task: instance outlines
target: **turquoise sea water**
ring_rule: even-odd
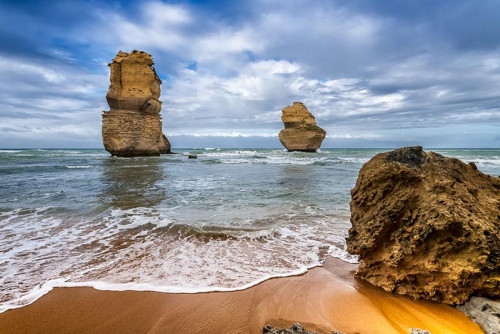
[[[113,158],[103,150],[0,150],[0,304],[0,312],[32,302],[55,286],[92,286],[100,289],[121,290],[146,290],[184,293],[242,289],[272,277],[295,275],[321,264],[328,254],[353,263],[357,259],[345,252],[345,239],[349,226],[350,189],[354,186],[360,167],[382,149],[323,149],[317,153],[290,153],[280,149],[225,149],[207,148],[178,150],[180,154],[143,158]],[[474,161],[480,170],[491,175],[500,176],[500,149],[441,149],[435,151],[447,156],[457,157],[465,162]],[[198,159],[188,159],[187,153],[198,155]]]

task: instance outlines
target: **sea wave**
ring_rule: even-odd
[[[84,169],[93,168],[93,166],[89,165],[83,165],[79,166],[75,165],[74,166],[66,165],[65,168],[72,169]]]
[[[28,304],[56,286],[91,286],[99,289],[114,290],[141,290],[184,293],[208,291],[233,291],[247,288],[270,278],[295,275],[320,265],[329,254],[350,262],[356,259],[345,252],[345,236],[347,228],[345,217],[319,214],[314,208],[248,221],[241,221],[239,227],[233,223],[227,226],[205,224],[195,225],[168,217],[169,211],[141,207],[132,209],[113,209],[90,220],[82,220],[56,215],[51,207],[34,210],[19,209],[0,213],[0,233],[6,237],[0,243],[0,270],[5,273],[0,281],[5,293],[1,299],[0,312]],[[23,274],[23,283],[19,284],[14,278]]]
[[[23,152],[22,150],[0,150],[0,153],[18,153]]]

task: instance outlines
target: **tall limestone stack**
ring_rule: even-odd
[[[162,131],[161,112],[162,104],[159,100],[161,81],[152,66],[154,63],[150,54],[135,50],[130,53],[120,51],[109,65],[111,70],[110,79],[111,83],[106,97],[110,110],[103,113],[102,130],[102,138],[105,149],[113,155],[126,157],[137,156],[155,156],[170,153],[170,143]]]
[[[283,146],[289,151],[293,151],[314,152],[320,148],[322,142],[326,136],[326,132],[316,124],[315,118],[301,102],[294,102],[292,106],[288,106],[283,109],[281,118],[286,129],[281,130],[279,134],[279,139]]]
[[[433,152],[426,152],[419,146],[402,148],[391,152],[378,154],[361,168],[355,187],[351,191],[351,227],[347,240],[348,252],[359,255],[360,263],[356,275],[391,292],[451,304],[461,304],[474,294],[500,299],[500,178],[487,175],[478,170],[474,163],[467,164],[457,159],[445,157]]]

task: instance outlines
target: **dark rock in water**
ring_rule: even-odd
[[[500,334],[500,301],[495,301],[482,297],[472,297],[469,301],[462,305],[457,306],[457,308],[464,313],[475,322],[480,325],[486,334]]]
[[[159,101],[161,81],[152,66],[154,64],[150,54],[140,51],[135,51],[128,53],[120,51],[110,64],[110,85],[106,97],[110,110],[103,113],[102,118],[102,137],[104,148],[114,156],[123,156],[127,157],[138,156],[155,156],[170,153],[171,146],[169,141],[162,131],[162,125],[160,113],[162,108],[162,102]]]
[[[190,159],[196,159],[197,157],[197,155],[193,154],[189,154],[188,157]]]
[[[359,255],[361,262],[355,275],[389,291],[418,298],[428,299],[449,304],[461,304],[468,300],[472,294],[494,297],[500,297],[500,179],[481,173],[474,164],[466,164],[457,159],[445,157],[433,152],[426,153],[420,146],[403,148],[390,152],[378,154],[361,168],[355,188],[351,192],[351,227],[347,240],[348,252]]]
[[[409,147],[405,149],[390,151],[387,157],[387,161],[392,162],[398,162],[406,164],[413,166],[418,166],[423,163],[425,159],[424,152],[422,146],[416,146],[414,147]]]
[[[270,325],[266,325],[263,329],[263,333],[266,334],[317,334],[317,333],[305,330],[303,326],[299,323],[294,323],[292,327],[288,329],[279,329]],[[340,332],[332,332],[332,334],[343,334]]]

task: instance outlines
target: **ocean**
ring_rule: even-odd
[[[176,149],[179,154],[136,158],[114,158],[102,149],[33,150],[0,150],[0,312],[27,305],[55,287],[89,286],[104,290],[130,290],[187,293],[244,289],[270,278],[297,275],[321,264],[330,255],[355,264],[357,258],[346,253],[345,238],[350,227],[349,210],[350,190],[354,187],[359,170],[372,156],[389,149],[324,149],[316,153],[291,153],[281,149]],[[500,149],[439,149],[433,151],[468,162],[474,161],[480,170],[494,176],[500,175]],[[187,154],[196,154],[198,159],[189,159]]]

